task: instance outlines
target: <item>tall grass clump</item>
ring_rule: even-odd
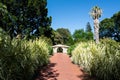
[[[72,56],[72,52],[77,45],[78,44],[73,44],[75,45],[72,45],[69,47],[67,52],[69,52],[67,54],[71,57]]]
[[[74,63],[79,65],[87,72],[92,76],[96,77],[97,79],[98,80],[120,80],[120,43],[114,41],[109,39],[105,39],[100,41],[102,42],[99,44],[97,44],[93,42],[86,42],[86,43],[84,42],[79,44],[72,52],[72,60]]]
[[[33,80],[33,74],[34,74],[36,69],[39,67],[39,68],[42,67],[48,63],[49,54],[48,45],[45,41],[46,40],[38,39],[37,39],[33,41],[32,40],[26,41],[28,40],[23,40],[15,39],[11,40],[9,36],[2,31],[0,33],[0,80]]]

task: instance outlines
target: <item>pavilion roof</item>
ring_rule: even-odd
[[[68,48],[70,46],[59,44],[52,46],[53,48],[56,47],[63,47]]]

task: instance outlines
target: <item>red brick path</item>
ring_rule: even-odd
[[[79,68],[81,67],[79,67],[71,62],[71,61],[68,55],[66,54],[60,53],[56,53],[58,54],[54,54],[50,59],[50,64],[41,71],[39,77],[35,80],[93,80],[91,79],[90,78],[87,74],[83,73],[83,71]]]

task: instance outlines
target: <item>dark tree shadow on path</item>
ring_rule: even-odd
[[[97,80],[95,78],[91,76],[83,70],[81,69],[79,70],[83,72],[83,75],[79,75],[78,77],[83,80]]]
[[[55,63],[49,63],[48,65],[44,67],[40,70],[38,70],[38,73],[37,71],[36,76],[34,80],[58,80],[55,78],[59,76],[59,73],[57,73],[57,70],[53,70],[52,67],[53,67],[57,64]]]

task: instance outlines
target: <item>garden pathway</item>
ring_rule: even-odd
[[[50,64],[48,66],[44,67],[42,71],[40,71],[40,75],[39,76],[36,80],[93,80],[91,79],[90,78],[90,77],[82,71],[82,69],[76,65],[72,63],[68,55],[66,54],[60,53],[56,53],[58,54],[54,54],[50,59]]]

